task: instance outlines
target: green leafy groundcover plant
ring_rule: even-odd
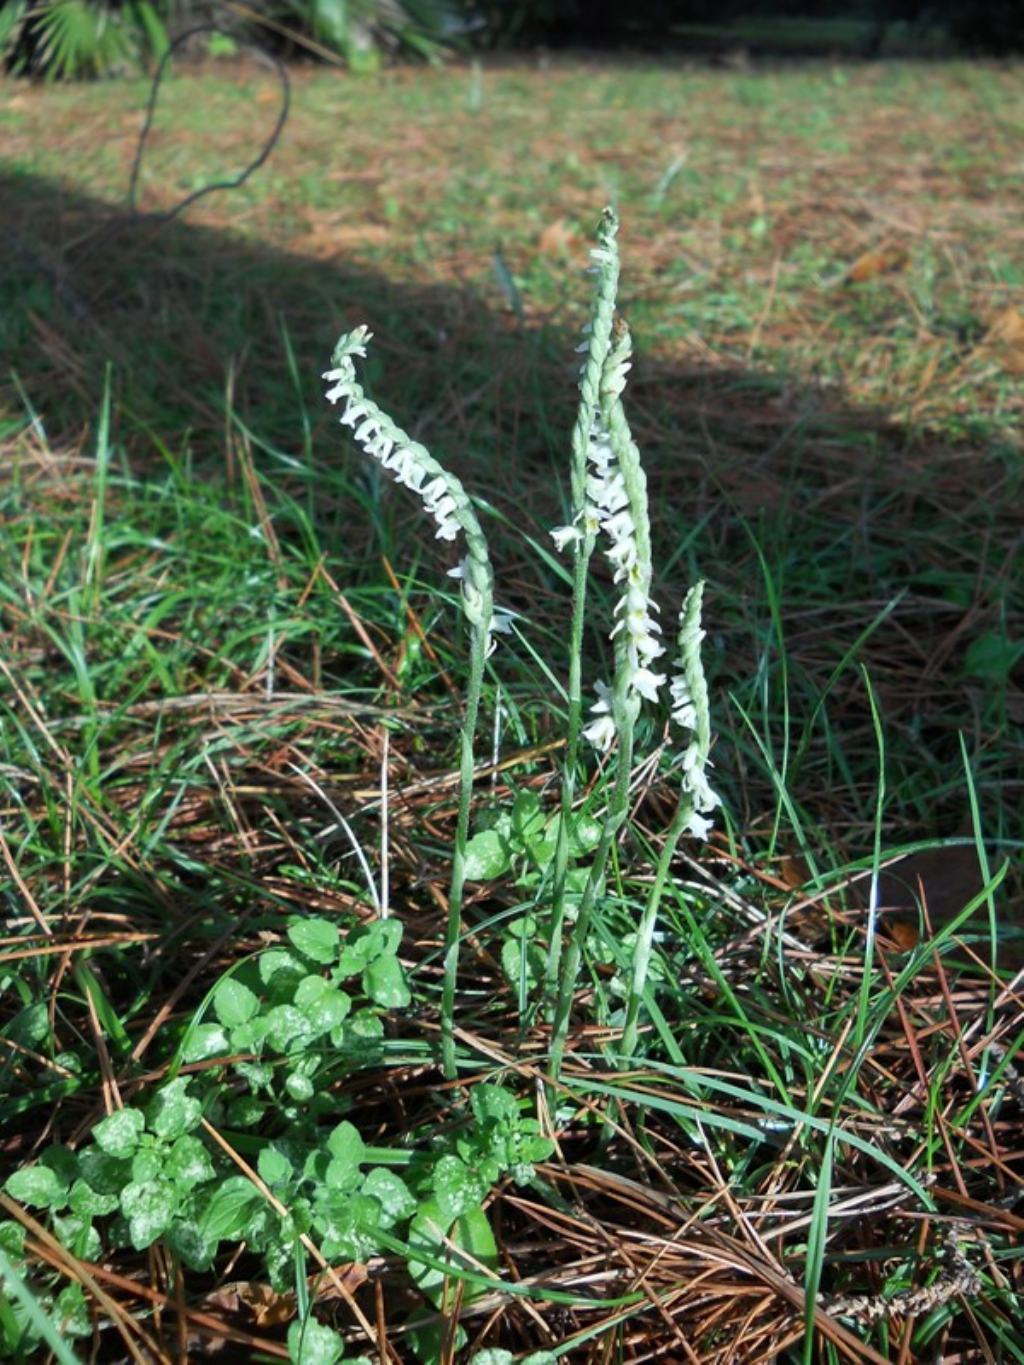
[[[270,1286],[283,1293],[305,1278],[309,1238],[327,1262],[364,1262],[385,1251],[405,1255],[413,1283],[433,1307],[442,1307],[447,1274],[462,1247],[474,1265],[497,1266],[497,1251],[482,1204],[497,1180],[532,1181],[534,1165],[554,1150],[512,1092],[497,1085],[474,1086],[465,1129],[427,1151],[369,1149],[354,1122],[337,1116],[344,1103],[329,1088],[330,1079],[378,1059],[385,1015],[410,1003],[410,993],[397,955],[402,929],[393,918],[342,932],[332,920],[295,919],[288,928],[288,946],[269,948],[222,979],[209,996],[209,1021],[198,1016],[183,1039],[179,1062],[226,1060],[196,1075],[175,1077],[158,1086],[146,1101],[125,1106],[100,1121],[77,1152],[55,1144],[6,1180],[8,1195],[49,1216],[53,1232],[75,1256],[92,1261],[117,1248],[145,1249],[159,1239],[191,1270],[208,1271],[225,1245],[260,1254]],[[292,1324],[288,1340],[293,1359],[305,1364],[342,1359],[342,1342],[334,1331],[311,1319]],[[68,1336],[92,1331],[80,1287],[73,1286],[57,1295],[51,1310]],[[243,1172],[208,1134],[212,1128],[253,1157],[258,1182]],[[23,1231],[17,1223],[0,1223],[0,1248],[17,1261],[23,1253]]]

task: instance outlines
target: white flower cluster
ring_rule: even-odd
[[[710,723],[707,687],[701,660],[701,645],[706,633],[701,626],[701,610],[703,585],[701,581],[687,592],[679,618],[680,626],[678,639],[680,653],[670,685],[672,704],[671,719],[678,727],[692,732],[691,741],[679,759],[682,772],[683,799],[689,799],[692,808],[686,828],[697,838],[706,839],[713,824],[708,815],[721,803],[709,784],[706,773],[710,743]]]
[[[613,568],[615,583],[625,586],[615,608],[616,622],[611,637],[625,632],[629,691],[655,703],[666,675],[654,672],[650,664],[665,651],[658,637],[662,630],[652,614],[656,607],[649,594],[650,568],[639,557],[633,511],[624,476],[615,459],[608,433],[595,417],[587,449],[589,468],[586,484],[586,503],[576,525],[556,527],[551,534],[559,551],[574,541],[603,530],[609,541],[605,554]],[[611,711],[611,692],[605,685],[597,684],[598,700],[590,710],[596,719],[583,731],[589,742],[606,751],[615,739],[615,726]]]
[[[417,494],[437,525],[436,538],[454,542],[462,526],[454,514],[457,506],[446,477],[429,469],[424,458],[425,452],[414,443],[406,444],[395,439],[396,434],[377,409],[352,391],[355,380],[354,356],[366,357],[366,344],[373,336],[364,325],[352,332],[345,353],[336,357],[339,362],[338,367],[324,373],[323,378],[333,385],[325,395],[332,404],[344,398],[345,407],[340,420],[342,425],[352,428],[355,440],[402,484]]]
[[[354,357],[364,357],[372,333],[362,325],[340,339],[333,356],[334,367],[322,376],[330,385],[325,396],[333,404],[345,401],[340,423],[352,429],[355,441],[401,484],[415,492],[436,524],[436,537],[453,543],[463,533],[469,552],[448,575],[461,581],[463,609],[472,626],[487,628],[487,654],[494,649],[493,633],[510,631],[514,614],[493,607],[491,570],[486,541],[471,504],[459,480],[444,470],[423,446],[414,441],[365,395],[355,373]]]

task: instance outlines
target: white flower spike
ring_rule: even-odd
[[[682,797],[691,806],[687,828],[698,839],[707,839],[712,823],[708,816],[721,802],[709,784],[705,769],[709,766],[710,734],[710,712],[706,681],[701,660],[701,646],[705,633],[701,626],[701,611],[704,585],[702,580],[687,592],[679,617],[678,647],[679,655],[670,687],[672,702],[671,717],[674,725],[691,732],[690,742],[680,758]]]
[[[333,404],[344,402],[340,423],[352,429],[355,441],[402,485],[415,492],[436,525],[435,537],[452,543],[464,534],[468,553],[451,575],[462,580],[462,601],[465,615],[472,625],[486,625],[488,653],[494,646],[493,632],[509,630],[509,613],[495,613],[493,602],[493,577],[485,538],[470,501],[460,481],[440,465],[421,444],[413,440],[365,394],[356,377],[354,358],[366,356],[366,347],[372,335],[364,325],[341,337],[333,354],[333,367],[322,376],[329,384],[325,397]]]

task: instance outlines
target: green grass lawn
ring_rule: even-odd
[[[48,89],[0,83],[0,852],[5,911],[0,1087],[4,1140],[0,1344],[12,1359],[200,1359],[337,1359],[331,1327],[372,1360],[613,1360],[1019,1359],[1020,995],[1024,617],[1021,584],[1024,304],[1020,69],[992,65],[805,65],[732,73],[669,64],[547,61],[472,70],[293,73],[293,113],[273,157],[246,184],[162,225],[126,211],[126,186],[148,88],[143,81]],[[641,1042],[625,1070],[616,1052],[636,928],[677,792],[658,715],[642,723],[627,831],[616,847],[586,939],[564,1070],[549,1083],[550,1022],[537,998],[550,885],[539,829],[558,807],[569,592],[547,531],[567,518],[579,338],[593,283],[580,272],[606,201],[622,217],[620,305],[637,347],[625,403],[648,475],[658,596],[669,608],[702,576],[719,818],[709,843],[684,842],[663,902]],[[489,663],[479,729],[473,829],[518,820],[513,863],[468,886],[456,1018],[460,1085],[438,1070],[443,931],[458,794],[458,725],[467,668],[449,548],[333,420],[319,381],[339,332],[364,322],[377,334],[361,372],[375,398],[465,481],[491,540],[498,600],[522,616]],[[167,84],[142,174],[142,208],[157,211],[245,164],[275,119],[272,76],[249,64],[207,68]],[[149,1201],[156,1184],[172,1202],[216,1177],[221,1247],[208,1255]],[[611,574],[596,568],[584,695],[610,667]],[[588,756],[580,811],[599,815],[608,784]],[[865,913],[872,870],[881,872],[879,938]]]

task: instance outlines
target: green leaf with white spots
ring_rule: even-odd
[[[130,1184],[122,1191],[120,1201],[121,1211],[128,1220],[132,1245],[138,1250],[144,1249],[153,1243],[169,1226],[180,1204],[180,1193],[168,1180],[159,1179],[151,1181]]]
[[[367,996],[376,1004],[387,1009],[405,1008],[411,1001],[411,995],[402,966],[394,956],[381,956],[367,966],[362,975],[362,984]]]
[[[67,1187],[54,1170],[40,1164],[20,1168],[10,1175],[4,1185],[5,1190],[13,1198],[31,1207],[43,1209],[60,1208],[67,1204],[68,1192]]]
[[[260,1002],[255,993],[242,983],[232,977],[228,977],[219,983],[214,992],[213,1001],[214,1010],[220,1023],[229,1029],[244,1024],[255,1016],[259,1010]]]
[[[126,1108],[115,1112],[97,1124],[92,1133],[93,1139],[99,1148],[109,1156],[122,1159],[131,1157],[137,1148],[145,1126],[145,1118],[141,1110],[133,1108]]]
[[[321,918],[294,920],[287,929],[289,939],[297,950],[310,960],[324,964],[330,964],[336,962],[340,941],[340,934],[337,924]]]
[[[147,1126],[152,1133],[166,1140],[174,1140],[198,1126],[202,1116],[201,1102],[187,1093],[189,1078],[177,1078],[161,1086],[146,1109]]]
[[[361,1192],[378,1200],[382,1208],[381,1226],[390,1227],[395,1223],[414,1214],[418,1206],[415,1198],[404,1181],[395,1173],[383,1167],[375,1167],[367,1176],[363,1184]]]

